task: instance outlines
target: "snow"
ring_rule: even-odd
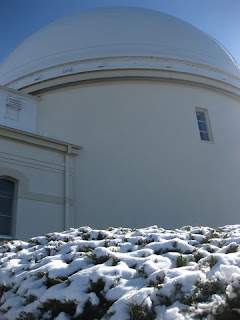
[[[225,312],[225,318],[236,319],[233,312],[239,309],[240,293],[240,224],[213,229],[206,227],[195,227],[187,226],[174,230],[167,230],[153,226],[136,230],[125,228],[110,228],[106,230],[94,230],[89,227],[84,227],[33,238],[27,242],[19,241],[7,241],[0,246],[0,320],[41,319],[53,319],[57,320],[80,319],[92,320],[97,319],[125,320],[142,319],[172,320],[197,319],[220,319],[221,313]]]

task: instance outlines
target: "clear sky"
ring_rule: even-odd
[[[0,61],[9,54],[10,51],[26,38],[42,27],[63,16],[70,15],[84,9],[93,7],[104,6],[113,6],[117,5],[134,6],[150,8],[164,12],[180,18],[192,24],[202,30],[210,34],[220,42],[234,57],[240,65],[240,0],[0,0]]]

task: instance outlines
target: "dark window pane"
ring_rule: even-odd
[[[11,218],[9,217],[0,217],[0,235],[11,235]]]
[[[14,194],[14,182],[11,181],[6,179],[0,179],[0,235],[11,235],[12,221],[12,210]]]
[[[0,215],[4,215],[11,216],[12,214],[12,207],[13,199],[11,198],[5,197],[1,197],[0,195]]]
[[[196,112],[197,118],[197,120],[204,121],[205,121],[205,117],[204,112]]]
[[[10,181],[6,179],[0,179],[0,195],[13,196],[14,188],[14,182]]]
[[[199,128],[200,131],[204,131],[207,132],[208,130],[207,131],[207,126],[205,122],[200,122],[199,120],[198,124]]]
[[[207,132],[200,132],[201,140],[208,141],[210,141],[209,136]]]

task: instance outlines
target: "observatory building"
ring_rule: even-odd
[[[39,31],[21,43],[0,65],[0,238],[17,238],[24,239],[49,232],[87,225],[97,228],[105,228],[110,226],[139,227],[156,224],[168,228],[199,224],[213,226],[240,223],[240,70],[232,56],[214,39],[191,25],[176,18],[153,10],[128,7],[103,7],[89,10],[58,20]]]

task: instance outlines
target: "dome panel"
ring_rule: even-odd
[[[210,70],[213,78],[222,79],[227,82],[240,77],[238,65],[227,51],[215,40],[208,35],[189,24],[181,20],[163,13],[148,9],[128,7],[102,7],[79,12],[74,15],[60,19],[37,32],[25,40],[5,59],[0,68],[0,83],[6,85],[19,88],[59,76],[63,76],[67,73],[75,73],[98,70],[103,67],[105,70],[117,68],[147,68],[166,69],[166,64],[173,70],[184,72],[194,73],[194,66],[197,74],[208,76]],[[120,59],[124,62],[119,64]]]

